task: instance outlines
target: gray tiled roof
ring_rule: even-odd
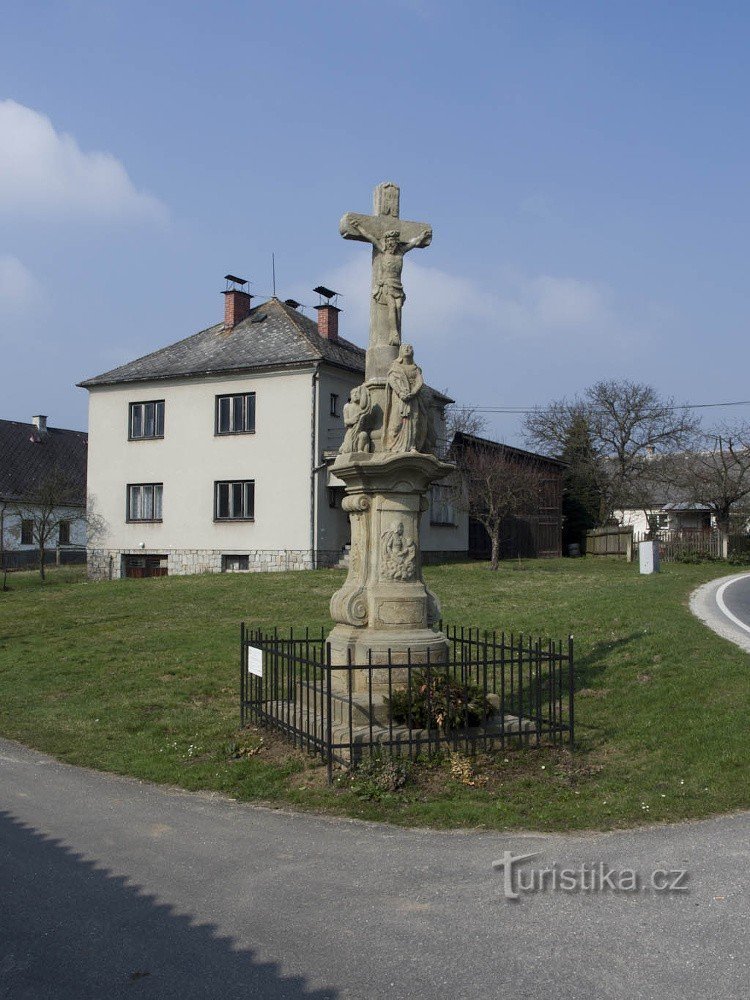
[[[561,460],[508,445],[499,442],[463,432],[458,430],[454,435],[449,450],[449,454],[455,454],[464,449],[486,449],[492,451],[501,450],[509,456],[523,460],[532,460],[536,463],[562,469],[566,468],[567,464]]]
[[[64,488],[66,504],[84,505],[86,497],[87,435],[83,432],[48,427],[46,434],[40,436],[35,424],[4,420],[0,420],[0,501],[13,501],[33,500],[47,476],[61,474],[65,482]]]
[[[316,323],[297,310],[276,299],[270,299],[252,309],[247,319],[228,330],[220,323],[152,353],[107,372],[79,383],[83,387],[219,373],[237,372],[299,364],[314,364],[321,361],[355,372],[364,372],[365,351],[346,340],[331,341],[318,335]]]

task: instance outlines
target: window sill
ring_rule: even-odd
[[[136,437],[128,436],[128,442],[154,441],[155,440],[164,440],[165,435],[161,435],[145,436]]]
[[[254,522],[255,518],[253,517],[239,517],[231,518],[227,517],[223,518],[219,517],[214,517],[214,523],[235,523],[239,522],[250,523]]]
[[[215,431],[215,437],[225,437],[246,436],[255,434],[255,430],[237,431]]]
[[[430,524],[431,527],[442,527],[455,528],[459,525],[455,522],[432,521],[431,519]]]
[[[162,518],[157,519],[133,518],[126,518],[126,523],[133,524],[160,524],[164,522]]]

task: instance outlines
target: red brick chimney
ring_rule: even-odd
[[[231,329],[248,317],[251,309],[251,300],[253,296],[245,289],[236,285],[245,286],[249,283],[245,280],[232,275],[226,275],[227,287],[223,294],[225,298],[224,321],[224,329]]]
[[[315,307],[318,313],[317,321],[318,325],[318,332],[320,336],[333,341],[338,340],[338,315],[341,310],[333,305],[327,303]]]
[[[338,293],[321,285],[314,289],[320,296],[320,304],[314,307],[318,313],[318,332],[320,336],[333,341],[338,340],[338,315],[341,310],[330,301],[337,299]]]

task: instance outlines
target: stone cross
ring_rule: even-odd
[[[386,182],[377,186],[374,191],[372,216],[347,213],[340,220],[340,233],[345,238],[372,244],[372,288],[370,304],[370,332],[366,366],[366,380],[386,378],[389,367],[396,358],[401,341],[401,317],[405,296],[401,278],[404,255],[411,249],[428,246],[432,239],[432,228],[424,223],[406,221],[399,218],[399,204],[400,190],[395,183]]]

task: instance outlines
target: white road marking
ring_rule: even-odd
[[[750,626],[742,621],[729,610],[724,601],[723,595],[726,589],[735,583],[749,578],[750,574],[747,574],[724,583],[716,592],[716,602],[721,612],[736,625],[747,633],[750,633]]]

